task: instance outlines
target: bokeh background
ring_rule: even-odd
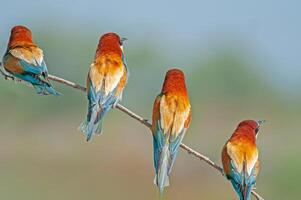
[[[50,73],[83,84],[101,34],[112,30],[129,39],[124,46],[131,77],[124,92],[123,104],[146,118],[150,118],[153,100],[160,91],[166,70],[170,67],[178,67],[185,71],[193,110],[193,121],[184,142],[220,164],[220,152],[223,145],[241,119],[267,119],[258,138],[262,168],[256,190],[267,199],[300,199],[301,163],[300,159],[301,79],[301,67],[300,56],[301,48],[300,1],[187,1],[98,1],[55,0],[49,1],[1,1],[0,34],[0,53],[4,55],[11,28],[19,23],[32,29],[35,40],[44,51]],[[86,115],[86,97],[79,91],[54,83],[55,87],[64,95],[59,97],[43,97],[35,95],[33,88],[0,79],[0,199],[60,200],[105,199],[158,199],[158,192],[153,184],[152,139],[149,130],[134,120],[117,110],[110,112],[104,123],[104,135],[93,138],[93,142],[85,143],[85,137],[76,129]],[[171,179],[171,184],[166,193],[166,199],[237,199],[229,182],[208,165],[181,150],[175,165]]]

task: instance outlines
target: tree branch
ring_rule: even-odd
[[[188,146],[183,143],[181,143],[180,147],[188,153],[193,155],[201,160],[205,161],[205,162],[218,171],[224,176],[223,170],[220,166],[216,164],[209,158],[194,150]],[[116,108],[123,112],[132,118],[133,118],[141,123],[150,129],[151,129],[151,123],[146,119],[145,119],[122,105],[118,103],[116,106]],[[82,86],[72,82],[53,75],[49,75],[48,77],[52,80],[80,90],[85,92],[86,90],[86,88]],[[253,190],[252,193],[257,200],[264,200],[262,197]]]
[[[198,158],[203,161],[204,161],[219,172],[224,176],[223,169],[218,165],[214,163],[211,159],[204,155],[194,150],[190,147],[186,145],[183,143],[181,143],[180,147],[188,153]],[[145,119],[122,105],[118,103],[115,107],[132,118],[138,121],[150,129],[151,129],[151,123],[146,119]],[[80,85],[62,78],[52,75],[48,75],[48,78],[51,80],[65,85],[81,91],[86,93],[86,88]],[[262,197],[253,190],[252,193],[254,197],[258,200],[264,200]],[[1,67],[1,62],[0,65]]]

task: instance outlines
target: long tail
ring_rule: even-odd
[[[33,85],[37,93],[43,95],[47,95],[51,94],[57,96],[61,95],[60,93],[56,91],[49,81],[47,77],[40,76],[36,75],[28,74],[14,74],[17,78],[21,79],[30,83]]]
[[[243,175],[242,180],[242,184],[240,190],[240,199],[243,200],[249,200],[251,199],[250,195],[251,197],[251,193],[253,186],[253,185],[249,180],[249,176],[247,170],[247,164],[245,161],[243,164],[243,169],[242,171]]]
[[[50,83],[44,82],[40,82],[40,84],[33,84],[33,85],[36,90],[36,91],[38,94],[47,95],[51,94],[57,96],[61,95],[60,93],[56,91]]]
[[[158,164],[157,173],[154,182],[159,188],[160,193],[162,196],[165,187],[169,186],[169,174],[168,174],[170,162],[170,152],[168,144],[165,144],[159,156],[159,160]]]
[[[90,141],[93,135],[96,134],[101,134],[102,130],[102,121],[104,117],[109,110],[111,108],[107,107],[100,107],[99,104],[95,104],[90,108],[89,109],[88,115],[86,120],[83,122],[81,124],[79,128],[81,131],[87,135],[87,141]]]

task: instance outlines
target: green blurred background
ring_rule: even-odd
[[[154,98],[160,91],[166,70],[170,67],[178,67],[185,71],[193,112],[192,124],[184,140],[186,144],[208,156],[220,165],[220,153],[223,145],[240,121],[244,119],[263,119],[267,120],[260,133],[258,140],[262,169],[257,182],[257,192],[267,199],[299,199],[300,159],[301,78],[300,53],[300,3],[292,1],[277,3],[273,1],[253,1],[246,4],[236,0],[230,3],[210,1],[164,2],[157,0],[146,3],[138,1],[121,2],[81,1],[32,1],[20,2],[14,0],[3,2],[0,26],[0,52],[4,55],[11,27],[21,23],[32,29],[35,40],[44,51],[49,73],[83,84],[100,35],[109,31],[114,31],[127,38],[125,50],[130,76],[124,95],[122,104],[146,118],[150,118]],[[93,138],[92,142],[85,142],[85,136],[76,129],[86,115],[87,104],[85,95],[79,91],[54,83],[56,89],[64,94],[59,97],[45,97],[37,96],[32,88],[1,79],[0,84],[0,186],[0,199],[60,200],[101,199],[158,199],[158,192],[153,184],[152,139],[149,129],[117,110],[110,112],[104,122],[104,134]],[[171,178],[171,185],[166,192],[166,199],[235,199],[236,197],[229,182],[216,171],[203,162],[181,150],[178,156]]]

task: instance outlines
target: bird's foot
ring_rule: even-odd
[[[147,119],[144,119],[144,122],[147,123],[151,124],[151,121]]]
[[[14,81],[16,79],[14,77],[6,75],[4,75],[5,80],[10,80]]]

